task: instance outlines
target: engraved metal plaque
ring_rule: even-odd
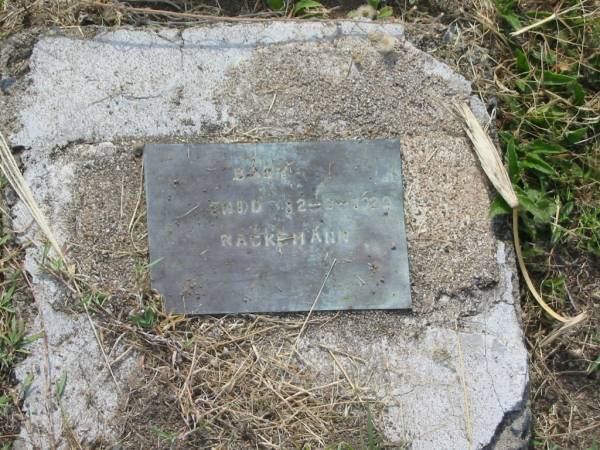
[[[152,285],[164,296],[168,311],[185,314],[308,311],[316,300],[315,310],[403,309],[411,306],[406,236],[405,232],[400,145],[398,140],[290,142],[249,144],[145,145],[144,158]]]

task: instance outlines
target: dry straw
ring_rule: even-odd
[[[473,143],[477,155],[484,171],[493,185],[510,207],[514,209],[518,207],[519,203],[507,172],[499,155],[490,137],[481,126],[466,103],[455,105],[456,110],[460,116],[464,119],[464,127],[465,131]]]
[[[466,103],[456,103],[454,107],[457,114],[463,121],[463,127],[473,144],[476,153],[484,171],[493,185],[513,211],[513,232],[518,263],[524,279],[532,295],[548,315],[564,324],[557,333],[560,333],[572,328],[577,324],[582,322],[587,316],[586,311],[573,318],[566,317],[553,310],[544,300],[533,284],[526,268],[522,254],[518,226],[518,209],[519,203],[508,174],[503,164],[499,154],[492,140],[480,124]],[[552,340],[556,337],[555,333]],[[549,339],[546,343],[551,342]]]
[[[575,5],[559,12],[555,12],[552,14],[527,26],[523,27],[522,28],[511,33],[512,37],[520,35],[554,20],[558,19],[562,15],[569,12],[577,9],[580,5]]]
[[[74,277],[75,273],[75,265],[69,264],[68,260],[62,250],[44,216],[40,210],[26,181],[20,171],[8,144],[0,131],[0,168],[11,186],[25,205],[40,229],[51,246],[68,271],[66,275],[69,277],[76,292],[81,296],[81,292],[77,282]],[[96,327],[91,317],[86,303],[82,302],[84,307],[88,321],[93,331],[105,361],[106,366],[119,390],[119,385],[110,365],[99,335]]]
[[[56,253],[58,257],[64,261],[65,257],[49,226],[39,208],[26,182],[21,173],[6,141],[2,133],[0,133],[0,148],[1,170],[11,186],[23,202],[27,208],[42,232]]]

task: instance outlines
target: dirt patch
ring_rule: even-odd
[[[76,184],[70,204],[66,211],[65,223],[70,224],[68,228],[70,253],[77,262],[81,273],[89,277],[88,281],[100,289],[111,292],[121,289],[130,290],[134,281],[136,264],[141,265],[147,264],[147,249],[145,225],[145,201],[142,182],[141,165],[141,158],[136,156],[132,149],[136,144],[118,147],[112,144],[96,146],[75,145],[55,155],[58,164],[72,166],[73,178]]]

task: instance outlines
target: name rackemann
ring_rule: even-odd
[[[299,247],[307,245],[329,245],[345,243],[349,243],[349,232],[342,230],[331,230],[315,228],[309,231],[301,231],[293,233],[264,231],[260,233],[254,233],[250,234],[238,233],[231,234],[225,233],[220,235],[220,242],[222,247],[236,247],[238,248],[251,247],[257,248],[262,247],[281,247],[287,245]]]

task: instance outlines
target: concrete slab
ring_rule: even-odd
[[[182,30],[106,30],[91,38],[47,34],[39,39],[30,58],[31,70],[3,103],[19,113],[11,124],[11,143],[27,148],[22,157],[28,180],[61,241],[71,246],[83,273],[110,290],[129,284],[133,260],[125,211],[135,206],[139,196],[141,166],[130,150],[134,142],[241,142],[250,140],[305,139],[401,138],[404,170],[406,217],[414,310],[410,314],[372,313],[343,314],[317,330],[308,329],[299,349],[316,370],[327,377],[334,368],[319,343],[359,354],[366,364],[348,366],[349,376],[369,379],[386,408],[378,423],[389,441],[409,443],[415,449],[508,449],[524,447],[527,430],[527,354],[520,329],[515,265],[509,245],[495,236],[488,214],[491,191],[459,123],[447,110],[453,100],[470,100],[477,111],[485,111],[472,95],[468,81],[406,41],[402,25],[355,22],[274,22],[270,23],[222,24]],[[38,249],[28,249],[27,268],[32,274],[36,296],[43,313],[38,319],[48,333],[50,380],[55,384],[64,371],[70,376],[62,404],[72,419],[71,426],[91,442],[116,442],[122,430],[116,417],[124,400],[106,372],[98,364],[102,357],[87,321],[61,311],[64,292],[37,268]],[[24,406],[33,426],[22,431],[23,448],[49,448],[43,437],[51,421],[58,436],[63,424],[60,410],[38,411],[44,402],[42,377],[37,376]],[[46,359],[44,346],[38,342],[17,372],[22,379],[31,371],[42,373]],[[139,370],[131,358],[124,357],[115,372],[124,382]],[[32,221],[19,203],[13,209],[15,229],[26,229]],[[35,230],[29,228],[28,237],[36,239]],[[143,250],[145,243],[132,243]]]

